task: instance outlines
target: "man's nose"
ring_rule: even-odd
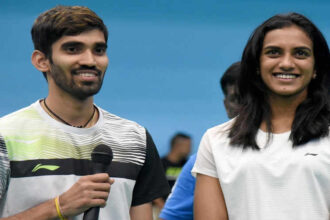
[[[94,66],[96,65],[96,61],[95,56],[91,50],[86,50],[86,52],[85,50],[83,54],[82,52],[79,62],[80,65],[90,66]]]

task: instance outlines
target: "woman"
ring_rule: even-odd
[[[329,133],[330,111],[328,97],[327,79],[330,75],[330,58],[329,49],[325,39],[316,26],[304,16],[296,13],[290,13],[273,16],[257,28],[251,36],[243,52],[239,82],[239,87],[242,104],[239,114],[236,118],[228,122],[210,129],[203,135],[195,165],[192,172],[197,174],[194,204],[194,219],[265,220],[329,220],[330,206],[330,140]]]

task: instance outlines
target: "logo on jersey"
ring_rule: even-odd
[[[313,153],[307,153],[303,156],[309,156],[307,155],[313,156],[317,156],[319,154]]]
[[[61,166],[51,165],[46,165],[38,164],[33,168],[32,172],[35,172],[41,169],[44,169],[52,171],[56,170]]]

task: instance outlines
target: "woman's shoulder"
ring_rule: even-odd
[[[228,136],[228,135],[233,124],[235,120],[235,118],[226,122],[215,126],[210,128],[206,131],[206,134],[210,136],[214,136],[223,135]]]

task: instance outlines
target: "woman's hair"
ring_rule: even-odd
[[[294,120],[292,125],[290,139],[293,143],[293,147],[299,146],[313,139],[327,136],[329,132],[329,127],[330,111],[328,97],[330,70],[330,57],[328,45],[323,35],[313,23],[304,16],[297,13],[289,13],[287,14],[281,14],[273,16],[257,27],[250,37],[244,50],[241,62],[241,70],[238,82],[242,105],[239,114],[230,130],[229,136],[231,140],[231,144],[235,146],[243,146],[244,149],[248,148],[259,149],[255,138],[262,121],[265,120],[269,137],[272,131],[271,118],[272,114],[267,95],[268,89],[258,73],[260,66],[260,58],[264,40],[266,34],[270,31],[294,25],[300,28],[308,35],[313,44],[313,50],[315,62],[314,67],[317,77],[311,81],[308,87],[308,94],[306,99],[297,107]]]

